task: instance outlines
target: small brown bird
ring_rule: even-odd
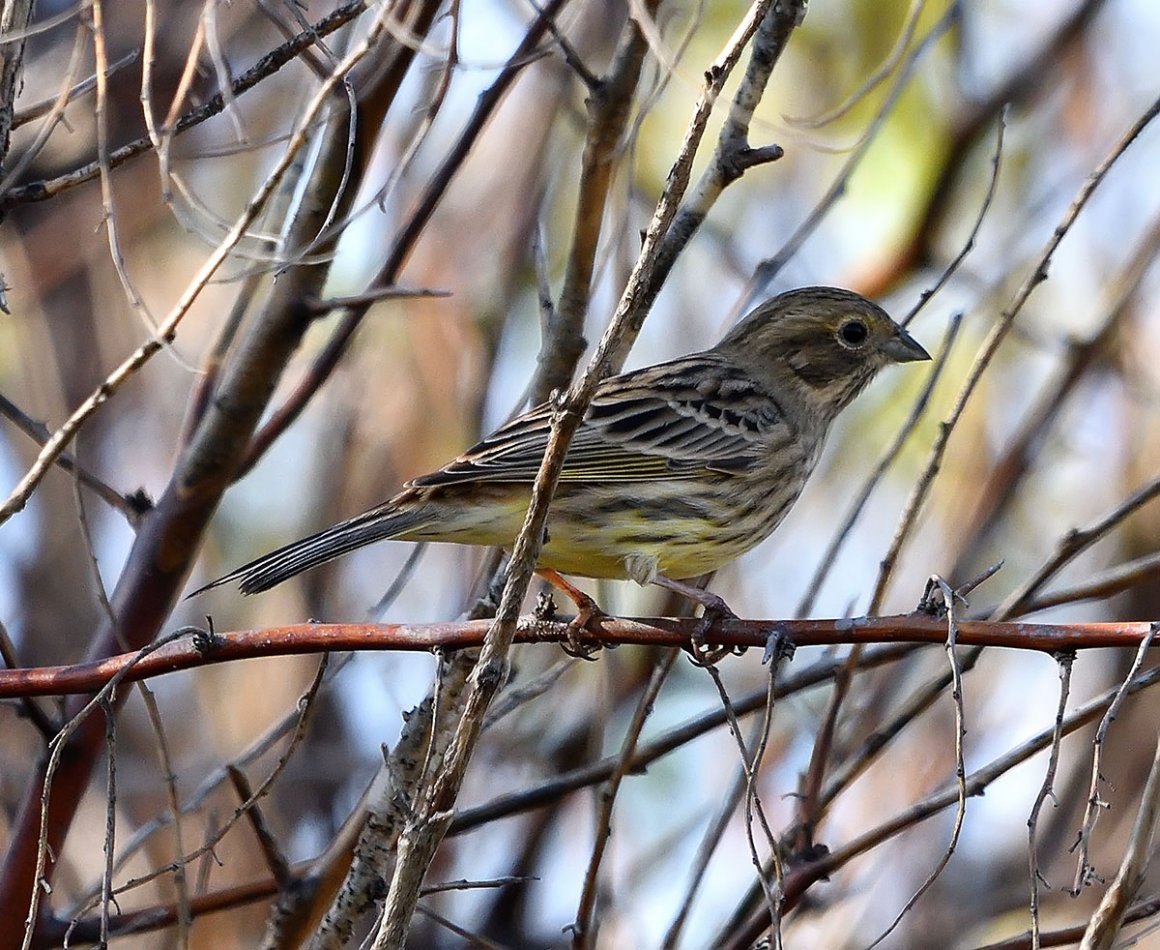
[[[784,293],[759,305],[712,349],[603,380],[571,443],[551,508],[537,570],[587,610],[594,605],[556,572],[596,578],[626,578],[676,589],[717,610],[721,601],[679,582],[718,569],[771,535],[796,500],[817,461],[830,424],[886,364],[930,359],[928,353],[878,306],[850,290],[810,286]],[[396,496],[371,510],[258,558],[201,589],[237,580],[243,593],[257,593],[362,546],[385,538],[511,547],[523,521],[550,432],[552,408],[542,404],[506,424],[440,470],[408,482]]]

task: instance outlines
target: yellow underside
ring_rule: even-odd
[[[549,518],[547,540],[536,565],[575,576],[646,581],[657,572],[674,579],[692,578],[717,569],[739,556],[762,539],[763,535],[728,540],[704,521],[687,518],[645,518],[630,505],[618,509],[616,515],[593,516],[593,505],[566,491],[555,500]],[[440,503],[438,515],[424,525],[398,537],[404,539],[500,546],[510,550],[526,515],[527,493],[502,486],[492,486],[485,497],[473,496],[473,505]]]

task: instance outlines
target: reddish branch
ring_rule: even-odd
[[[271,876],[197,895],[191,898],[189,910],[194,919],[270,898],[277,893],[278,885]],[[180,909],[174,902],[165,902],[142,908],[110,914],[107,925],[109,936],[124,936],[136,933],[156,932],[176,923]],[[47,946],[61,945],[67,937],[72,946],[99,942],[101,938],[101,920],[98,915],[74,921],[46,920],[39,935]]]
[[[163,647],[143,657],[136,652],[123,653],[95,662],[72,665],[0,670],[0,698],[81,694],[98,690],[115,675],[131,665],[121,681],[136,681],[195,667],[250,658],[356,650],[426,651],[463,649],[482,645],[490,620],[428,624],[303,624],[211,635],[198,633]],[[736,648],[765,648],[772,637],[780,637],[797,646],[881,643],[943,643],[946,638],[946,620],[921,614],[835,620],[724,620],[705,638],[708,644]],[[963,646],[996,646],[1053,653],[1095,648],[1138,647],[1151,627],[1146,621],[1061,624],[979,621],[960,621],[957,642]],[[700,621],[682,618],[621,619],[608,617],[592,622],[587,641],[596,646],[636,645],[685,647]],[[567,623],[524,618],[517,628],[516,641],[524,643],[567,643]]]

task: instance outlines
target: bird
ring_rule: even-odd
[[[706,611],[733,616],[720,597],[692,586],[690,580],[721,568],[761,542],[776,529],[798,498],[816,464],[832,422],[886,365],[931,359],[926,350],[878,305],[853,291],[815,285],[788,291],[762,302],[710,349],[603,379],[571,441],[547,519],[536,571],[575,601],[585,621],[599,611],[592,599],[563,576],[623,579],[666,587],[702,603]],[[515,417],[437,471],[417,477],[382,504],[242,565],[193,593],[235,582],[244,594],[255,594],[366,545],[385,539],[449,542],[510,548],[521,529],[549,437],[554,410],[550,400]]]

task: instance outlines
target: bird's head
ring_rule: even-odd
[[[719,344],[778,395],[792,395],[807,412],[820,413],[827,422],[835,418],[887,364],[931,359],[928,353],[878,305],[851,291],[827,287],[806,287],[781,294],[754,308]]]

